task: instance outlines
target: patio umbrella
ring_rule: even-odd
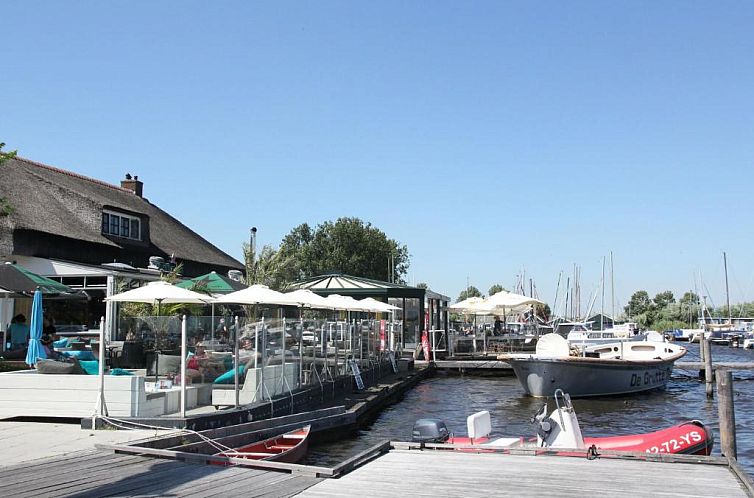
[[[491,313],[496,313],[498,309],[504,311],[506,310],[513,311],[525,309],[534,304],[542,304],[542,301],[526,296],[505,291],[501,291],[485,299],[482,303],[478,304],[480,308],[490,310]]]
[[[42,292],[38,290],[34,292],[31,312],[30,329],[30,338],[26,357],[25,361],[28,365],[32,366],[36,364],[38,358],[45,359],[46,355],[45,351],[41,344],[40,340],[42,336],[43,323]]]
[[[333,309],[332,304],[325,298],[307,289],[299,289],[294,291],[285,293],[285,296],[292,301],[296,301],[300,309],[300,324],[301,330],[299,338],[299,383],[303,384],[303,371],[304,367],[303,356],[303,308],[318,309]]]
[[[160,304],[176,304],[180,303],[199,304],[205,304],[212,301],[212,297],[175,286],[165,281],[156,281],[134,289],[108,297],[105,301],[116,302],[136,302],[157,304],[159,313]],[[183,316],[181,336],[181,414],[185,416],[186,389],[186,362],[187,358],[185,317]],[[154,375],[157,376],[157,364]]]
[[[18,264],[9,262],[0,265],[0,286],[3,290],[3,294],[8,293],[8,297],[30,297],[38,290],[48,299],[52,297],[71,298],[80,298],[85,299],[88,297],[83,292],[79,292],[54,280],[39,275]]]
[[[218,294],[224,295],[247,288],[248,286],[240,282],[212,271],[210,273],[187,280],[175,285],[176,287],[205,291],[213,295]]]
[[[358,300],[363,306],[370,307],[369,311],[374,312],[391,312],[400,309],[399,307],[391,305],[387,303],[382,302],[370,297]]]

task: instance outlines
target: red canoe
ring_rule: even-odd
[[[308,425],[301,428],[261,441],[232,450],[225,451],[215,454],[218,456],[256,460],[263,460],[276,461],[288,463],[295,463],[304,457],[308,448],[308,438],[311,426]]]

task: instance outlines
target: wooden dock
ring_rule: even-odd
[[[467,453],[455,451],[417,450],[393,450],[338,479],[325,479],[301,492],[302,497],[323,498],[362,496],[409,496],[417,498],[513,496],[520,497],[581,497],[588,496],[635,497],[663,496],[668,497],[708,497],[720,498],[749,496],[746,486],[720,458],[710,458],[715,464],[679,463],[598,458],[594,460],[573,457]]]
[[[282,497],[294,496],[322,479],[320,478],[290,473],[245,468],[198,464],[128,455],[121,455],[96,451],[88,451],[0,469],[0,488],[4,497],[67,497],[86,498],[140,496],[175,496],[200,498],[209,496]]]

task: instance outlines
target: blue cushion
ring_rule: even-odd
[[[214,381],[214,383],[223,384],[235,383],[235,369],[231,369],[218,377]],[[238,369],[239,377],[243,374],[245,369],[245,365],[239,365]]]
[[[127,370],[120,368],[114,368],[110,371],[110,375],[117,376],[130,376],[134,375],[133,373]]]
[[[94,355],[91,351],[62,351],[61,354],[67,357],[75,357],[80,360],[85,361],[89,361],[93,360],[96,361],[96,357]]]
[[[83,360],[79,360],[79,363],[86,373],[90,375],[99,375],[99,363],[97,360],[89,361]]]
[[[53,347],[56,348],[64,348],[68,347],[69,338],[63,338],[61,339],[53,342]]]

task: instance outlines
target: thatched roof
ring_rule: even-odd
[[[118,261],[146,266],[150,255],[173,256],[199,272],[211,267],[221,271],[229,269],[244,269],[241,263],[219,249],[160,208],[129,190],[98,180],[22,158],[16,158],[4,162],[0,167],[0,197],[4,197],[13,208],[9,216],[0,216],[0,257],[15,254],[45,257],[63,257],[69,260],[96,263]],[[143,241],[129,240],[101,234],[102,209],[112,209],[136,216],[143,220]],[[67,246],[67,253],[74,251],[78,254],[61,254],[60,246]],[[36,243],[41,235],[46,244]]]

